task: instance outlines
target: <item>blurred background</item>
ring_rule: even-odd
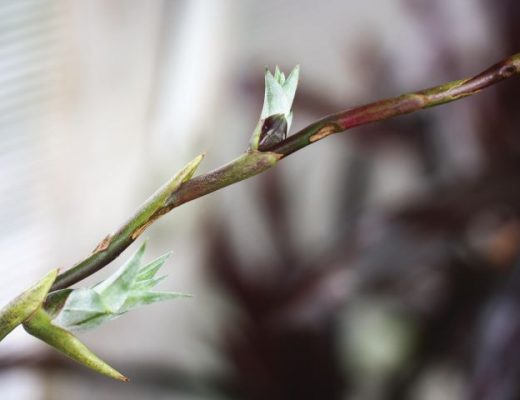
[[[183,206],[153,225],[146,233],[149,260],[172,249],[173,255],[164,269],[170,275],[161,288],[194,294],[193,298],[146,307],[81,336],[94,351],[132,379],[130,384],[116,383],[75,364],[18,329],[0,344],[0,390],[2,399],[56,400],[65,399],[423,399],[520,399],[520,147],[519,80],[511,80],[460,102],[341,133],[294,154],[273,170]],[[148,195],[199,152],[208,151],[201,172],[218,167],[244,151],[262,107],[264,67],[278,65],[287,72],[300,63],[301,79],[295,102],[293,132],[324,115],[367,102],[475,74],[520,48],[520,4],[516,1],[455,0],[287,1],[221,0],[1,1],[0,9],[0,306],[53,267],[67,268],[89,253],[103,237],[118,227]],[[135,250],[134,245],[109,267],[81,284],[92,284],[107,276]]]

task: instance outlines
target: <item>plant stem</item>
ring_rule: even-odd
[[[481,90],[520,73],[520,52],[490,67],[481,73],[473,77],[444,84],[420,91],[406,94],[346,110],[326,117],[310,125],[286,139],[270,150],[277,153],[287,156],[302,148],[331,134],[341,132],[354,127],[413,112],[423,109],[447,103],[476,94]]]
[[[191,162],[173,178],[158,190],[137,210],[133,216],[116,231],[103,239],[91,254],[57,277],[51,291],[62,289],[74,284],[91,275],[108,264],[118,256],[140,236],[148,226],[175,207],[171,200],[173,194],[189,180],[201,161],[201,155]],[[274,165],[280,157],[276,153],[264,152],[248,152],[237,159],[215,171],[202,176],[199,185],[192,186],[192,194],[199,193],[198,197],[252,176],[264,171]]]
[[[444,84],[420,91],[406,94],[346,110],[326,117],[304,128],[268,150],[277,154],[281,159],[329,135],[347,130],[354,127],[414,112],[423,109],[443,104],[476,94],[485,88],[520,73],[520,52],[494,65],[474,77]],[[172,194],[168,202],[172,208],[176,207],[238,181],[231,179],[223,183],[220,177],[233,163],[225,166],[204,175],[196,176],[182,186],[179,190]],[[245,179],[262,171],[251,171],[251,174],[240,179]]]
[[[189,163],[179,172],[161,187],[148,199],[143,204],[126,223],[125,223],[114,233],[107,236],[101,241],[90,255],[80,262],[57,277],[51,289],[54,290],[65,288],[79,281],[92,274],[106,265],[114,259],[132,243],[144,230],[156,220],[169,211],[167,207],[166,203],[171,193],[175,192],[183,183],[190,179],[202,160],[204,155],[200,155]]]
[[[444,84],[423,90],[349,109],[326,117],[308,126],[271,148],[267,152],[249,151],[233,161],[213,171],[187,180],[173,190],[161,193],[161,203],[154,212],[144,217],[139,211],[117,231],[103,240],[93,253],[70,269],[59,275],[51,290],[64,288],[76,283],[107,265],[125,249],[150,225],[159,217],[176,207],[232,184],[256,175],[272,167],[281,159],[304,147],[335,133],[341,132],[354,127],[414,112],[423,109],[443,104],[476,94],[483,89],[520,73],[520,52],[505,59],[473,77]],[[139,210],[143,211],[150,203],[149,199]]]

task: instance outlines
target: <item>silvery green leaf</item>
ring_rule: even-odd
[[[264,102],[261,114],[261,120],[275,114],[284,114],[287,119],[291,111],[292,105],[297,87],[299,76],[299,65],[294,68],[286,79],[284,73],[276,66],[274,75],[268,70],[266,70],[265,77],[265,87]]]
[[[174,292],[156,292],[151,290],[166,276],[155,278],[156,274],[170,255],[169,253],[162,256],[145,265],[141,265],[145,247],[144,243],[129,260],[112,275],[104,281],[90,288],[76,289],[54,297],[54,301],[49,306],[53,311],[51,315],[54,324],[63,328],[74,330],[84,330],[94,328],[107,321],[114,319],[136,307],[160,301],[168,300],[188,296],[183,294]]]
[[[143,291],[148,290],[154,287],[159,283],[167,277],[165,276],[161,276],[161,277],[149,279],[141,281],[136,281],[132,288],[135,292],[136,290]]]
[[[57,325],[75,330],[92,328],[98,326],[112,315],[112,310],[108,309],[104,303],[102,298],[98,292],[94,289],[85,288],[74,290],[69,296],[61,312],[55,317],[53,322]]]
[[[282,115],[285,119],[287,123],[287,128],[286,133],[289,131],[292,120],[292,105],[297,87],[299,76],[299,66],[296,66],[286,79],[284,72],[283,74],[277,65],[273,74],[267,68],[265,74],[265,84],[264,101],[259,122],[256,127],[252,135],[250,142],[250,148],[254,150],[259,150],[262,132],[266,130],[264,125],[266,120],[275,115]]]
[[[261,118],[264,119],[274,114],[286,114],[290,112],[291,104],[288,103],[286,94],[279,80],[274,77],[271,72],[267,70],[265,76],[265,86],[264,103],[261,115]]]
[[[291,72],[287,78],[288,79],[284,79],[283,85],[283,89],[285,93],[287,101],[291,109],[297,88],[299,77],[299,66],[296,66]]]
[[[275,68],[274,78],[277,82],[282,83],[284,83],[281,80],[281,72],[278,65]]]
[[[147,280],[153,278],[157,272],[171,255],[173,253],[169,252],[153,261],[145,267],[141,268],[138,273],[136,280],[136,282]]]
[[[94,289],[102,298],[108,309],[115,312],[125,303],[126,295],[130,290],[136,279],[139,269],[140,263],[146,247],[146,241],[142,244],[134,255],[112,275],[109,278],[95,286]]]
[[[143,305],[152,304],[152,303],[180,298],[191,297],[191,296],[186,294],[174,292],[155,292],[149,291],[147,292],[140,292],[132,294],[128,297],[126,302],[123,306],[121,312],[125,312]]]

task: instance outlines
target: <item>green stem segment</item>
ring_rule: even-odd
[[[202,156],[199,156],[185,167],[180,173],[148,199],[126,223],[114,233],[102,240],[93,253],[70,269],[59,275],[51,289],[53,291],[65,288],[91,275],[111,262],[123,251],[149,226],[156,220],[176,206],[179,201],[183,203],[189,200],[185,197],[180,198],[178,194],[180,190],[189,180],[202,160]],[[273,166],[280,158],[276,153],[250,151],[226,165],[203,176],[202,180],[198,180],[199,184],[191,187],[190,196],[196,198],[257,174]]]
[[[59,275],[51,290],[55,290],[67,287],[81,280],[102,268],[114,259],[135,240],[137,236],[160,216],[178,206],[227,186],[258,174],[275,165],[277,161],[315,142],[333,134],[355,127],[443,104],[476,94],[483,89],[520,73],[520,52],[492,66],[474,77],[448,83],[417,92],[410,93],[346,110],[326,117],[310,125],[279,143],[267,152],[249,151],[227,165],[203,175],[190,179],[194,169],[184,177],[180,185],[172,188],[167,185],[149,200],[145,204],[130,220],[117,231],[103,240],[93,253],[70,269]],[[157,202],[157,195],[161,200]]]
[[[143,231],[156,220],[169,211],[169,209],[166,203],[172,193],[178,190],[182,184],[190,179],[198,167],[204,156],[200,155],[188,164],[169,181],[156,191],[135,213],[132,217],[115,232],[109,235],[103,239],[89,256],[68,270],[58,276],[51,289],[53,291],[67,287],[87,277],[102,268],[113,260],[140,236]]]

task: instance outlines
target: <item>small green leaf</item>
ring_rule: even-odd
[[[265,86],[264,105],[261,114],[261,119],[265,119],[271,115],[278,114],[286,114],[290,112],[291,106],[288,102],[288,100],[282,85],[279,82],[271,73],[270,71],[266,71],[265,80]]]
[[[147,292],[140,292],[130,295],[125,303],[122,308],[121,312],[125,312],[143,305],[146,305],[162,301],[191,297],[191,295],[175,292],[154,292],[151,291]]]
[[[165,277],[155,278],[155,275],[164,264],[170,253],[164,255],[143,266],[141,264],[145,249],[144,242],[133,256],[112,275],[104,281],[90,288],[76,289],[61,298],[53,299],[55,303],[60,303],[61,307],[55,305],[51,316],[55,325],[71,330],[85,330],[94,328],[105,322],[116,318],[136,307],[160,301],[168,300],[188,296],[174,292],[155,292],[151,290]]]
[[[192,160],[187,164],[185,166],[177,175],[177,176],[181,181],[181,183],[184,183],[191,179],[194,174],[198,168],[198,167],[202,161],[205,155],[206,154],[200,154]]]
[[[286,79],[284,74],[276,65],[274,76],[270,71],[266,69],[265,76],[265,86],[264,101],[259,121],[252,135],[250,142],[250,149],[255,150],[259,150],[262,134],[266,135],[269,130],[265,125],[270,118],[276,115],[281,115],[285,120],[287,128],[283,135],[281,135],[275,132],[275,137],[267,139],[271,144],[279,140],[283,140],[289,131],[292,121],[292,107],[297,87],[299,76],[299,66],[295,67]]]
[[[118,310],[122,306],[125,301],[125,295],[130,291],[132,286],[134,283],[138,273],[140,264],[146,248],[146,241],[142,244],[134,255],[112,275],[104,281],[95,286],[94,289],[103,300],[107,308],[113,312]]]
[[[34,313],[30,318],[25,321],[23,325],[25,330],[30,334],[43,341],[74,360],[102,374],[118,380],[129,381],[126,377],[113,368],[98,357],[93,353],[71,333],[64,329],[52,323],[49,315],[40,307]]]
[[[32,287],[22,293],[5,306],[0,312],[0,341],[6,336],[15,328],[28,318],[39,308],[47,295],[49,290],[56,278],[58,273],[58,268],[51,271]]]
[[[279,69],[277,65],[276,67],[274,76],[269,70],[266,70],[265,77],[265,87],[264,102],[261,114],[261,120],[275,114],[284,114],[287,119],[289,117],[297,88],[299,77],[299,66],[295,67],[286,79],[284,74]]]
[[[287,78],[283,83],[283,89],[285,93],[288,104],[292,107],[292,106],[297,88],[299,77],[299,66],[296,66],[291,72]]]
[[[157,278],[148,279],[143,281],[136,281],[132,288],[135,292],[136,290],[143,291],[148,290],[154,287],[168,276],[165,275]]]
[[[277,82],[281,82],[281,75],[282,75],[278,65],[275,68],[274,78]]]
[[[146,203],[154,204],[158,205],[159,203],[162,206],[169,196],[177,190],[180,186],[191,178],[204,158],[204,154],[200,154],[188,163],[172,178],[165,184],[160,188],[157,191]]]
[[[91,328],[98,326],[111,316],[111,311],[104,303],[102,298],[99,293],[92,289],[75,289],[72,294],[68,298],[64,307],[52,320],[56,325],[76,330]]]
[[[169,252],[153,261],[145,267],[141,268],[137,276],[136,281],[137,282],[148,280],[154,277],[157,272],[163,265],[170,256],[171,256],[172,252]]]
[[[201,154],[187,164],[173,177],[162,186],[153,194],[150,196],[131,219],[131,223],[125,226],[125,230],[130,235],[132,239],[136,239],[152,222],[164,214],[168,199],[186,182],[191,178],[204,158],[204,154]]]

